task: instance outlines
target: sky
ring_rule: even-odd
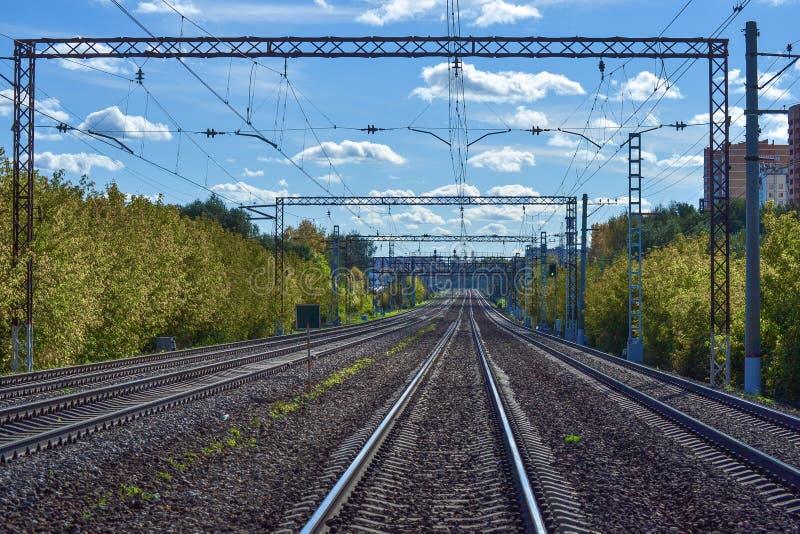
[[[180,205],[216,193],[230,204],[273,203],[276,196],[332,195],[452,194],[461,168],[468,195],[588,195],[593,204],[612,198],[620,204],[589,207],[590,224],[624,211],[627,200],[627,148],[621,148],[630,132],[681,122],[692,125],[681,131],[665,126],[642,135],[644,210],[674,201],[697,203],[702,194],[702,153],[708,134],[708,62],[606,59],[602,76],[597,59],[465,59],[462,67],[466,139],[470,142],[491,131],[513,130],[476,141],[454,167],[449,147],[433,135],[409,130],[409,126],[448,138],[449,119],[448,64],[444,58],[251,60],[235,59],[186,60],[203,84],[175,60],[94,59],[82,61],[38,60],[36,86],[37,115],[35,161],[42,173],[62,169],[72,182],[85,174],[101,188],[114,181],[124,192]],[[718,36],[730,40],[730,89],[731,141],[744,141],[744,25],[749,19],[759,22],[761,52],[783,52],[799,39],[800,0],[460,0],[460,35],[548,36],[710,37],[742,3],[745,7]],[[119,0],[151,34],[169,36],[365,36],[448,35],[445,0],[297,0],[291,1]],[[14,38],[93,36],[145,36],[145,31],[110,0],[37,0],[15,5],[0,22],[0,56],[11,56]],[[309,218],[320,226],[365,234],[460,234],[461,216],[458,207],[287,208],[287,226]],[[560,232],[565,208],[523,207],[466,207],[463,222],[469,234],[527,235]],[[760,92],[760,107],[776,109],[800,102],[800,61]],[[0,145],[10,152],[11,88],[0,79]],[[761,118],[762,138],[786,143],[786,116],[766,115]],[[58,122],[112,136],[132,152],[77,132],[58,133]],[[786,65],[788,60],[760,57],[763,82]],[[475,252],[513,254],[519,244],[474,244]],[[397,243],[395,253],[429,253],[437,244]],[[247,119],[280,150],[258,139],[231,134],[248,130]],[[531,127],[570,130],[590,139],[555,131],[532,135]],[[12,62],[0,59],[0,75],[13,78]],[[226,134],[212,137],[202,133],[209,129]],[[383,129],[373,133],[364,131],[370,124]],[[143,84],[134,80],[141,68]]]

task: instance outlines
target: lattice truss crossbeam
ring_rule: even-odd
[[[386,37],[370,36],[366,37],[252,37],[226,38],[202,37],[40,39],[28,42],[39,45],[35,53],[36,58],[80,58],[141,57],[164,58],[193,57],[197,58],[234,57],[252,58],[275,57],[293,58],[310,57],[334,58],[425,57],[449,57],[455,55],[462,57],[575,58],[649,58],[670,59],[707,58],[710,54],[724,56],[727,51],[714,46],[724,41],[719,39],[685,38],[636,38],[614,37],[609,38],[485,37],[419,37]]]
[[[711,178],[711,304],[712,372],[715,360],[716,335],[729,339],[730,312],[728,299],[729,233],[728,221],[729,207],[727,150],[728,136],[728,39],[689,38],[565,37],[385,37],[233,37],[80,38],[19,40],[15,42],[14,65],[15,69],[13,147],[14,162],[12,187],[14,194],[13,262],[15,267],[22,261],[30,262],[30,248],[33,241],[33,112],[35,59],[146,58],[348,58],[484,57],[489,58],[610,58],[707,59],[709,63],[709,101],[710,121],[709,146],[724,155],[722,163],[713,165]],[[32,354],[32,309],[33,269],[31,261],[28,265],[25,284],[26,299],[20,299],[12,305],[13,322],[18,326],[21,315],[27,319],[29,362]],[[279,221],[276,213],[276,228],[283,228],[282,202]],[[15,344],[17,330],[15,325],[11,335]],[[431,199],[427,204],[444,204]],[[335,200],[325,204],[306,205],[336,205]]]

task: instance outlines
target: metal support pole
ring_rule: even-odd
[[[642,299],[642,225],[641,202],[641,134],[637,132],[629,134],[628,146],[629,150],[629,178],[628,219],[628,323],[627,360],[639,363],[643,362]]]
[[[728,51],[726,44],[710,42],[709,47],[709,86],[710,90],[709,109],[709,146],[710,172],[708,189],[711,217],[710,242],[711,291],[710,325],[711,329],[709,382],[713,386],[729,385],[730,381],[730,282],[729,274],[730,256],[729,136],[728,105],[728,60],[727,53],[716,56],[716,52]]]
[[[532,301],[531,303],[532,291],[533,272],[534,250],[533,243],[525,246],[525,304],[524,323],[525,327],[530,328],[532,324],[531,317]]]
[[[339,307],[338,282],[340,259],[340,233],[338,225],[334,225],[333,229],[332,240],[331,280],[331,305],[330,322],[335,325],[339,325]]]
[[[285,253],[284,230],[284,205],[283,198],[276,198],[275,233],[274,251],[275,257],[275,286],[279,294],[279,305],[278,316],[275,321],[275,335],[283,335],[284,331],[283,320],[285,316]]]
[[[755,395],[760,395],[761,391],[760,303],[760,245],[759,183],[759,159],[758,79],[758,63],[757,48],[758,30],[756,21],[747,21],[745,30],[746,50],[746,238],[746,283],[745,306],[745,353],[744,386],[746,392]]]
[[[564,338],[570,341],[575,341],[577,334],[577,304],[576,300],[577,286],[577,230],[576,226],[577,218],[577,198],[573,198],[571,202],[567,204],[566,229],[566,275],[565,282],[566,286],[565,319],[565,323]]]
[[[411,258],[411,280],[410,303],[410,307],[413,308],[416,306],[416,284],[415,263],[413,255]]]
[[[549,331],[547,316],[548,314],[546,293],[548,278],[547,253],[547,233],[543,230],[540,234],[540,248],[539,252],[540,266],[539,295],[538,330]]]
[[[583,193],[582,200],[582,214],[581,237],[580,264],[580,281],[578,297],[578,316],[577,337],[576,342],[585,346],[585,301],[587,250],[587,228],[588,216],[587,212],[588,200],[588,195]]]
[[[33,240],[34,180],[34,118],[35,62],[34,57],[35,45],[25,42],[15,41],[14,58],[14,120],[12,126],[13,133],[12,208],[12,269],[17,270],[20,263],[25,262],[24,302],[20,298],[15,302],[12,315],[12,368],[15,372],[20,366],[19,324],[21,316],[25,316],[26,334],[26,367],[29,372],[33,369],[33,262],[31,247]]]

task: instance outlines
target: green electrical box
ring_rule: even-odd
[[[320,314],[320,304],[296,304],[296,329],[301,330],[308,328],[315,329],[319,329],[321,325]]]

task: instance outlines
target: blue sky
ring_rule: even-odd
[[[37,62],[37,99],[40,110],[71,125],[103,131],[122,139],[135,153],[237,202],[269,203],[277,195],[431,193],[452,191],[455,180],[448,146],[431,136],[410,131],[406,127],[429,128],[447,138],[448,104],[446,61],[430,59],[293,59],[285,63],[281,60],[190,60],[191,67],[242,116],[250,106],[251,122],[279,145],[285,156],[257,139],[225,135],[210,139],[196,133],[210,128],[229,133],[245,126],[242,120],[174,60],[94,60],[88,64],[53,60]],[[633,125],[707,122],[707,63],[699,60],[681,75],[680,62],[605,60],[606,74],[602,81],[596,60],[552,59],[545,60],[475,59],[464,62],[465,108],[470,141],[492,129],[514,129],[511,133],[490,136],[470,147],[466,168],[467,192],[474,194],[588,194],[591,199],[623,197],[627,192],[627,150],[618,150]],[[187,19],[183,19],[161,0],[124,0],[123,5],[155,35],[204,35],[192,22],[215,36],[446,35],[445,2],[438,0],[301,0],[286,2],[168,0]],[[619,0],[461,0],[461,35],[652,36],[659,35],[688,2]],[[36,163],[44,171],[63,168],[71,180],[86,172],[99,186],[115,180],[123,191],[181,203],[209,196],[208,191],[113,147],[79,134],[57,134],[54,119],[37,118]],[[732,140],[743,140],[743,28],[746,20],[759,21],[761,51],[779,52],[800,38],[795,22],[800,19],[798,0],[692,0],[663,35],[674,37],[710,36],[741,2],[748,5],[720,36],[730,39]],[[0,32],[10,37],[145,36],[110,0],[38,1],[16,4],[0,24]],[[708,127],[699,125],[680,132],[666,127],[643,136],[646,207],[675,200],[696,203],[702,193],[702,154]],[[458,208],[415,208],[358,210],[291,208],[286,224],[310,217],[323,226],[369,233],[460,233]],[[531,206],[524,209],[465,209],[468,232],[512,235],[559,231],[564,209],[554,212]],[[793,67],[761,94],[761,107],[780,107],[800,101],[800,69]],[[782,115],[762,118],[763,137],[786,142],[786,126]],[[601,150],[575,136],[553,133],[534,136],[521,130],[534,126],[578,130],[602,146]],[[10,110],[7,99],[0,98],[0,145],[10,147]],[[592,209],[592,222],[620,212],[622,205]],[[782,67],[785,60],[760,59],[764,77]],[[510,245],[476,245],[477,252],[514,252]],[[12,41],[0,36],[3,57],[12,54]],[[370,134],[357,130],[371,124],[391,130]],[[142,87],[131,80],[140,66],[146,78]],[[1,61],[0,73],[12,77],[10,61]],[[397,254],[418,247],[398,244]]]

